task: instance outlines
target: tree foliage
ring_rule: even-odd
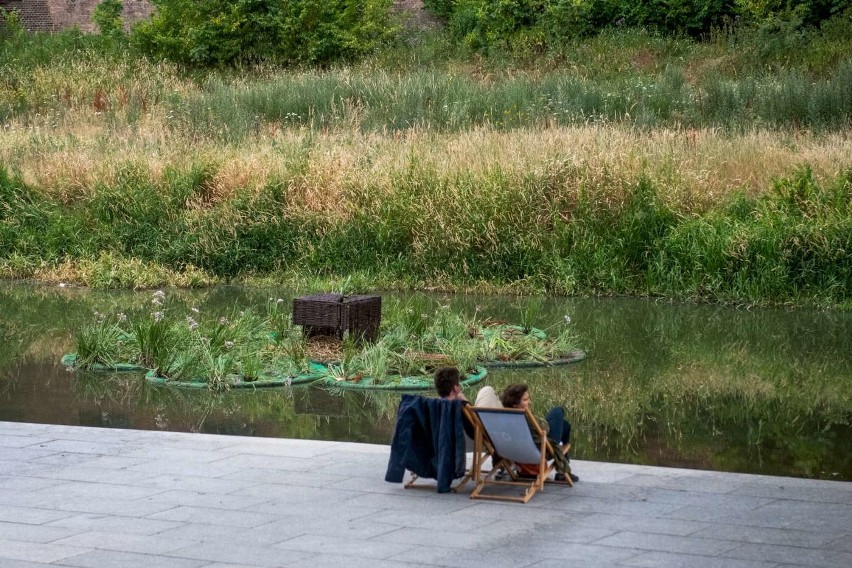
[[[504,46],[521,47],[550,47],[570,39],[595,34],[608,27],[641,27],[666,34],[702,37],[717,29],[743,25],[758,27],[764,25],[777,26],[778,21],[793,22],[795,26],[816,26],[848,9],[848,0],[425,0],[426,7],[447,21],[452,33],[472,47],[479,49]]]
[[[123,20],[122,16],[123,10],[123,4],[122,0],[103,0],[94,9],[92,15],[92,20],[97,26],[102,36],[116,37],[123,35]]]
[[[391,0],[152,0],[156,7],[153,17],[137,26],[132,35],[136,45],[152,56],[194,65],[219,66],[247,62],[326,64],[335,60],[353,58],[369,52],[392,37],[395,31],[390,18]]]

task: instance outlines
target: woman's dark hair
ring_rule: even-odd
[[[506,408],[514,408],[518,407],[523,397],[524,393],[528,392],[528,386],[525,384],[514,384],[506,386],[501,396],[501,403]]]
[[[435,372],[434,379],[435,387],[438,394],[441,398],[449,396],[456,385],[460,385],[460,371],[455,367],[442,367]]]

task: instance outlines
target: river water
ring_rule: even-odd
[[[582,459],[852,481],[852,314],[803,310],[744,310],[705,305],[682,305],[646,299],[544,299],[535,325],[544,329],[569,315],[587,353],[585,361],[565,366],[531,370],[491,369],[487,382],[499,390],[511,382],[529,383],[535,411],[542,414],[552,405],[564,405],[573,424],[573,456]],[[333,392],[315,387],[213,393],[152,387],[138,374],[103,374],[69,371],[59,362],[62,355],[73,351],[72,330],[93,320],[93,312],[120,313],[149,301],[151,292],[104,291],[4,282],[0,286],[0,420],[58,424],[362,442],[389,444],[400,393]],[[167,291],[171,299],[210,313],[264,305],[270,297],[292,301],[293,294],[283,290],[219,287],[195,291]],[[431,295],[432,301],[484,317],[518,321],[529,300],[497,296]],[[385,303],[405,296],[383,293]]]

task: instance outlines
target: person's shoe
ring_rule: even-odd
[[[565,482],[567,477],[563,474],[559,473],[557,473],[554,478],[555,481]],[[569,473],[572,482],[576,482],[579,481],[579,477],[573,473]]]

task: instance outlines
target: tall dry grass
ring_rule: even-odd
[[[575,187],[604,185],[613,188],[642,174],[658,184],[665,200],[699,209],[737,191],[756,196],[770,189],[772,179],[788,176],[803,164],[809,164],[818,180],[833,176],[852,163],[852,137],[845,133],[817,134],[805,132],[780,134],[776,131],[758,130],[736,134],[711,129],[697,130],[658,129],[647,132],[616,125],[594,125],[540,129],[496,130],[487,128],[449,133],[414,130],[384,134],[355,131],[314,132],[301,128],[269,132],[233,146],[216,140],[188,137],[170,127],[167,117],[149,113],[132,127],[110,127],[105,118],[93,112],[78,112],[55,127],[10,121],[0,133],[0,162],[21,175],[27,183],[66,202],[85,197],[98,183],[112,184],[129,165],[143,169],[159,182],[166,171],[192,164],[208,165],[213,171],[207,204],[225,200],[236,191],[261,187],[276,180],[291,179],[292,207],[340,215],[352,196],[369,187],[371,191],[394,192],[395,180],[416,168],[429,171],[439,180],[470,178],[473,187],[498,171],[509,177],[537,176],[570,179]]]

